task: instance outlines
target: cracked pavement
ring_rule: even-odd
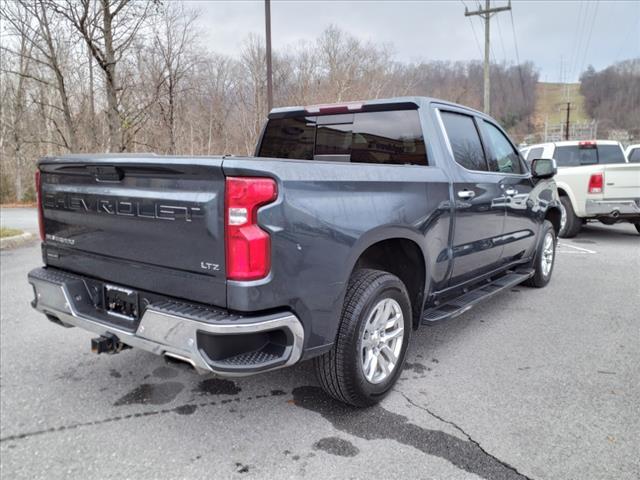
[[[640,352],[636,305],[640,303],[640,239],[631,226],[593,226],[573,240],[563,240],[551,286],[540,291],[517,286],[453,320],[422,328],[413,337],[405,369],[398,384],[381,405],[365,410],[350,409],[327,398],[320,390],[310,363],[258,376],[231,380],[199,375],[143,351],[130,350],[111,356],[90,354],[90,333],[56,326],[30,308],[31,290],[25,279],[28,270],[40,264],[39,246],[1,252],[0,387],[0,475],[4,478],[261,478],[366,478],[501,479],[522,478],[637,479],[640,475]]]

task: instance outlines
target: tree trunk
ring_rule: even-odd
[[[116,66],[115,53],[113,44],[112,15],[110,8],[109,0],[102,0],[104,42],[105,46],[104,57],[105,82],[107,102],[107,119],[109,135],[109,152],[119,152],[124,151],[126,147],[123,141],[122,126],[119,111],[118,99],[117,94],[118,90],[116,74]]]

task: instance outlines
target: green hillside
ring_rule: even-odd
[[[555,83],[545,83],[539,82],[536,87],[537,91],[537,102],[534,115],[534,123],[538,125],[543,125],[546,119],[551,123],[556,123],[563,122],[566,118],[566,102],[571,101],[571,122],[579,122],[591,120],[586,113],[584,107],[584,99],[579,91],[580,83],[567,84]]]

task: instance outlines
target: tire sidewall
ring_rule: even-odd
[[[548,222],[544,222],[542,233],[538,248],[536,264],[536,274],[541,285],[545,285],[550,281],[555,267],[556,259],[556,254],[557,240],[553,226]],[[553,261],[550,269],[547,275],[544,274],[542,264],[543,255],[545,239],[549,233],[552,237],[553,249]]]
[[[581,225],[581,221],[575,214],[570,198],[566,196],[560,197],[561,207],[564,211],[565,215],[565,223],[564,227],[561,227],[558,233],[558,237],[565,238],[569,238],[573,237],[577,234],[579,229]]]
[[[354,366],[353,373],[358,389],[363,395],[374,398],[386,394],[394,385],[402,371],[410,338],[412,323],[411,316],[412,310],[405,287],[399,280],[389,277],[389,281],[384,281],[369,297],[364,306],[359,312],[357,326],[354,330],[354,337],[351,342],[353,347],[350,357],[350,364]],[[383,381],[377,384],[372,384],[365,378],[361,363],[361,343],[366,321],[376,304],[386,298],[390,298],[398,302],[403,314],[404,328],[403,340],[398,361],[391,375]]]

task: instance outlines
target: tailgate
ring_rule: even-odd
[[[605,166],[604,175],[604,200],[625,199],[635,199],[640,198],[640,164],[634,164],[626,163],[624,164],[614,164]]]
[[[225,179],[222,170],[222,157],[194,158],[147,156],[79,156],[41,160],[41,185],[45,238],[44,253],[47,264],[118,284],[226,307],[225,255],[223,219]]]

